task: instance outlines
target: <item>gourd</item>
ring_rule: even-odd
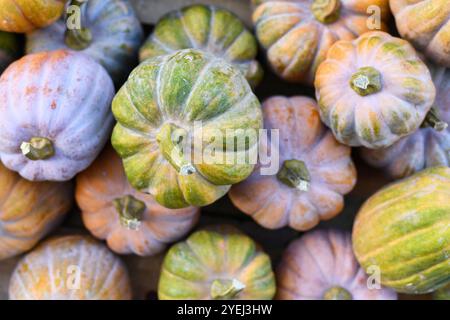
[[[160,300],[265,300],[272,299],[276,291],[274,275],[272,271],[270,259],[255,243],[250,237],[228,227],[218,227],[210,230],[201,230],[190,235],[187,240],[174,245],[169,250],[164,258],[158,286],[158,296]]]
[[[112,135],[112,145],[123,160],[124,168],[131,185],[138,190],[152,194],[159,203],[168,208],[177,208],[208,205],[224,195],[229,190],[230,185],[241,181],[250,175],[256,161],[249,161],[254,158],[241,156],[256,156],[258,131],[263,124],[259,102],[241,72],[223,60],[208,53],[192,49],[185,49],[173,54],[148,59],[135,69],[113,100],[112,109],[117,122]]]
[[[31,53],[61,49],[69,49],[82,52],[92,57],[107,70],[116,84],[121,85],[137,62],[138,58],[138,50],[143,38],[142,28],[131,4],[126,0],[91,0],[83,2],[76,0],[72,0],[70,8],[68,17],[59,21],[44,29],[38,30],[27,35],[26,48],[27,53]],[[81,28],[76,26],[69,28],[75,21],[77,10],[81,15]]]
[[[433,299],[436,300],[450,300],[450,282],[449,284],[433,293]]]
[[[7,169],[0,162],[0,260],[6,259],[25,252],[33,247],[39,240],[45,236],[61,222],[65,215],[71,208],[73,196],[71,183],[67,182],[30,182],[22,178],[17,174]]]
[[[19,48],[19,44],[16,36],[11,33],[0,31],[0,75],[15,58],[18,54]]]
[[[44,242],[21,259],[12,274],[9,286],[9,300],[131,300],[131,289],[130,282],[126,268],[120,259],[113,254],[102,244],[87,236],[75,235],[70,235],[53,238]]]
[[[389,2],[396,21],[397,28],[402,37],[409,41],[418,49],[424,52],[427,57],[436,63],[450,68],[450,25],[448,22],[450,18],[450,6],[447,0],[398,0]]]
[[[379,268],[381,275],[381,284],[393,288],[398,292],[418,294],[434,291],[445,285],[450,279],[449,251],[450,247],[450,203],[448,199],[448,192],[450,188],[450,167],[434,167],[428,168],[405,179],[392,184],[382,189],[367,200],[359,211],[353,227],[353,244],[354,252],[359,262],[366,270],[372,266]]]
[[[336,141],[331,132],[322,125],[317,109],[317,104],[313,99],[298,96],[290,98],[280,97],[271,97],[263,103],[264,128],[268,130],[279,130],[279,137],[273,137],[266,143],[261,139],[260,154],[271,155],[270,162],[260,163],[249,178],[232,188],[229,195],[234,205],[266,228],[273,229],[289,226],[297,230],[309,230],[322,220],[326,220],[335,216],[343,209],[344,203],[343,195],[351,191],[356,181],[356,171],[350,155],[351,151],[349,147],[340,144]],[[262,172],[269,167],[273,169],[268,172]],[[278,161],[272,156],[278,154]]]
[[[359,265],[352,251],[351,235],[346,232],[335,230],[316,230],[307,233],[290,244],[284,252],[280,264],[277,269],[277,299],[284,300],[394,300],[398,297],[392,289],[375,287],[376,283],[372,283],[364,271]]]
[[[354,41],[340,41],[334,44],[328,52],[327,59],[319,66],[315,82],[317,99],[319,104],[321,119],[331,129],[338,140],[343,143],[352,146],[364,146],[372,149],[389,147],[403,137],[413,133],[424,121],[435,99],[435,90],[429,70],[409,43],[401,39],[393,37],[383,32],[367,32]]]
[[[87,168],[100,152],[109,135],[113,122],[110,106],[114,93],[114,86],[106,71],[97,63],[86,55],[66,50],[52,51],[28,55],[13,63],[0,77],[0,159],[7,168],[19,172],[22,177],[34,181],[50,180],[55,181],[69,180],[77,173]]]
[[[262,68],[255,58],[257,54],[257,44],[253,35],[235,15],[227,10],[216,7],[198,4],[186,7],[182,9],[173,11],[162,17],[156,25],[154,31],[145,42],[140,51],[140,60],[142,61],[148,58],[175,52],[181,49],[193,48],[203,50],[224,58],[240,70],[254,88],[261,81],[263,74]]]
[[[44,27],[56,21],[63,13],[66,0],[0,0],[0,30],[10,32],[24,33],[29,32],[35,29]]]
[[[107,147],[100,157],[85,171],[77,175],[76,200],[80,208],[84,225],[97,238],[106,240],[109,247],[114,251],[121,254],[133,253],[145,256],[157,254],[163,250],[167,244],[177,241],[187,233],[197,222],[199,215],[199,209],[192,207],[181,209],[167,209],[158,204],[151,195],[141,193],[132,188],[125,175],[120,159],[111,147]]]
[[[258,6],[254,9],[253,18],[258,42],[267,50],[267,58],[273,70],[283,79],[293,82],[298,82],[309,85],[313,84],[316,71],[321,62],[325,59],[327,52],[334,43],[339,40],[351,40],[368,31],[376,29],[386,31],[387,27],[385,23],[389,16],[389,9],[388,0],[362,0],[357,1],[337,0],[303,0],[269,1],[254,1]],[[375,17],[373,13],[379,13]]]

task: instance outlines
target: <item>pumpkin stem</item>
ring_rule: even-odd
[[[74,50],[82,50],[87,48],[92,42],[92,34],[90,30],[82,25],[82,6],[87,6],[87,1],[83,0],[72,0],[68,8],[68,12],[66,20],[66,24],[67,28],[65,34],[65,42],[68,47]]]
[[[29,142],[22,142],[20,148],[23,155],[29,159],[34,161],[39,160],[44,160],[52,157],[55,153],[54,149],[53,144],[49,139],[42,137],[32,137]]]
[[[357,72],[353,74],[351,78],[350,83],[351,88],[361,96],[365,96],[379,92],[382,88],[382,84],[381,73],[373,67],[363,67],[359,68]]]
[[[330,288],[325,292],[323,296],[323,300],[352,300],[353,298],[351,293],[347,290],[339,286],[335,286]]]
[[[212,282],[210,294],[213,299],[232,299],[236,297],[238,293],[242,291],[246,287],[243,283],[235,279],[229,280],[221,280],[217,279]]]
[[[308,191],[309,187],[310,180],[311,180],[309,172],[304,162],[300,160],[293,159],[291,160],[285,160],[282,166],[277,174],[277,178],[282,182],[290,187],[298,189],[302,191]]]
[[[340,0],[314,0],[311,6],[311,9],[316,19],[320,22],[325,24],[329,24],[333,23],[339,19],[341,6]]]
[[[431,127],[437,131],[439,132],[444,130],[447,129],[448,125],[447,123],[443,121],[440,117],[439,110],[435,107],[433,106],[430,110],[426,116],[424,121],[422,125],[422,127]]]
[[[127,195],[113,200],[113,204],[117,211],[119,215],[119,220],[121,225],[131,230],[138,230],[140,226],[143,214],[146,208],[145,203],[137,199],[131,195]]]

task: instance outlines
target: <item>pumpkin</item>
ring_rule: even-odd
[[[19,44],[17,38],[11,33],[0,31],[0,75],[4,71],[9,64],[15,59],[18,53],[19,49]]]
[[[139,21],[130,3],[126,0],[90,0],[83,3],[76,0],[71,4],[78,4],[81,17],[81,28],[75,28],[69,29],[73,15],[68,15],[67,20],[63,19],[44,29],[38,30],[27,35],[26,48],[27,53],[31,53],[61,49],[70,49],[82,52],[92,57],[106,69],[117,84],[121,84],[126,78],[137,62],[138,50],[143,38],[143,32]]]
[[[370,281],[364,271],[359,265],[352,251],[351,235],[349,233],[335,230],[317,230],[307,233],[299,239],[292,242],[284,252],[280,264],[277,269],[277,299],[284,300],[393,300],[397,298],[395,291],[385,288],[369,288]]]
[[[450,203],[448,199],[448,192],[450,188],[450,167],[434,167],[428,168],[405,179],[392,184],[380,190],[366,201],[360,210],[356,218],[353,229],[353,246],[355,254],[359,262],[366,270],[372,266],[379,268],[381,275],[381,283],[399,292],[415,294],[427,293],[438,289],[450,280],[450,265],[449,261],[450,249]]]
[[[433,293],[433,299],[436,300],[450,300],[450,282],[448,285],[440,289]]]
[[[71,208],[73,195],[71,182],[30,182],[22,178],[17,174],[7,169],[0,163],[0,260],[6,259],[24,252],[32,248],[42,238],[61,222],[65,215]]]
[[[273,229],[289,226],[297,230],[307,230],[315,226],[322,220],[330,219],[338,214],[343,208],[344,203],[343,195],[352,190],[356,181],[356,171],[350,155],[351,151],[349,147],[340,144],[336,141],[331,132],[322,125],[317,109],[316,103],[313,99],[298,96],[290,98],[280,97],[271,97],[263,104],[264,126],[267,130],[279,130],[279,139],[271,136],[271,141],[266,144],[261,140],[260,153],[278,155],[278,162],[273,161],[270,165],[274,170],[267,174],[262,171],[269,165],[260,163],[249,178],[231,189],[229,196],[235,206],[266,228]]]
[[[422,124],[435,99],[435,90],[429,70],[409,43],[401,39],[393,37],[383,32],[367,32],[354,41],[340,41],[334,44],[328,52],[326,60],[319,66],[315,79],[316,95],[320,109],[321,120],[331,129],[338,140],[343,143],[352,146],[363,146],[374,149],[388,147],[404,136],[411,134]]]
[[[265,300],[272,299],[276,291],[274,275],[272,271],[270,259],[255,243],[251,238],[229,227],[220,227],[198,231],[190,235],[188,239],[171,247],[164,258],[158,286],[158,296],[160,300]]]
[[[106,71],[97,63],[86,55],[65,50],[40,53],[28,55],[10,65],[0,78],[0,157],[5,166],[20,173],[26,179],[36,181],[46,180],[59,181],[69,180],[77,173],[88,167],[101,150],[109,135],[113,122],[110,106],[114,93],[114,86]]]
[[[147,59],[136,68],[114,98],[112,108],[117,123],[112,134],[112,144],[123,160],[125,171],[132,186],[141,191],[152,194],[159,203],[168,208],[177,208],[208,205],[224,195],[229,190],[230,185],[241,181],[251,174],[255,162],[241,156],[255,156],[257,149],[257,131],[263,125],[259,102],[241,72],[222,59],[207,53],[193,49],[185,49],[172,54]],[[256,138],[251,137],[252,132]]]
[[[142,61],[148,58],[175,52],[180,49],[193,48],[203,50],[224,58],[240,70],[254,88],[259,83],[263,75],[262,67],[255,59],[257,52],[257,44],[253,35],[235,15],[227,10],[208,5],[193,5],[179,10],[172,11],[160,19],[155,28],[140,50],[140,60]]]
[[[336,0],[290,0],[286,1],[256,1],[257,6],[253,14],[253,20],[258,41],[267,51],[267,56],[272,69],[283,79],[293,82],[300,82],[312,86],[317,68],[321,62],[325,59],[327,52],[334,43],[339,40],[351,40],[372,29],[387,30],[385,22],[389,14],[388,0],[366,0],[358,1]],[[370,8],[378,8],[381,20],[379,25],[370,25]]]
[[[102,244],[87,236],[71,235],[49,239],[21,259],[12,274],[9,287],[9,300],[131,300],[131,291],[130,282],[126,268],[120,259],[113,254]]]
[[[436,99],[434,103],[433,113],[428,116],[426,121],[421,128],[411,135],[403,138],[388,148],[380,149],[362,149],[362,157],[370,164],[375,167],[382,168],[390,176],[394,178],[400,178],[410,175],[427,167],[438,166],[450,166],[450,129],[447,124],[450,123],[450,69],[432,67],[433,78],[437,91]]]
[[[170,243],[175,242],[185,235],[197,222],[199,215],[199,209],[192,207],[181,209],[167,209],[158,204],[151,195],[141,193],[132,188],[125,175],[120,159],[112,148],[108,147],[91,167],[77,176],[76,200],[82,211],[82,217],[84,224],[97,238],[106,239],[108,246],[114,251],[121,254],[133,253],[145,256],[159,253]]]

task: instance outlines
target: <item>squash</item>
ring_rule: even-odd
[[[123,160],[125,171],[132,186],[141,191],[152,194],[159,203],[168,208],[180,208],[190,206],[204,206],[212,203],[225,194],[232,184],[239,182],[250,175],[256,161],[250,161],[257,152],[257,141],[258,131],[262,125],[262,118],[259,101],[252,92],[248,83],[239,70],[233,67],[224,60],[207,53],[193,49],[185,49],[172,54],[147,59],[136,68],[114,98],[112,108],[117,123],[112,134],[112,144]],[[242,158],[247,155],[252,157]]]
[[[436,99],[434,103],[433,116],[429,116],[421,128],[411,135],[403,138],[388,148],[380,149],[362,149],[362,156],[369,164],[377,168],[381,168],[393,178],[400,178],[410,175],[427,167],[438,166],[450,166],[450,129],[447,124],[450,123],[450,69],[440,68],[433,66],[429,69],[432,70],[433,78],[437,91]]]
[[[40,53],[28,55],[13,63],[0,77],[0,157],[5,166],[12,170],[19,172],[22,177],[34,181],[50,180],[55,181],[69,180],[77,173],[87,168],[100,152],[109,135],[113,122],[110,106],[114,93],[114,86],[106,71],[97,63],[86,55],[65,50]]]
[[[275,282],[275,277],[272,271],[270,258],[259,248],[251,238],[227,226],[221,226],[204,230],[198,231],[190,235],[188,239],[171,247],[164,258],[158,286],[158,296],[160,300],[265,300],[272,299],[276,291]]]
[[[450,282],[448,285],[440,289],[433,293],[433,299],[436,300],[450,300]]]
[[[327,52],[334,43],[339,40],[351,40],[368,31],[375,29],[386,31],[387,27],[385,23],[389,15],[388,0],[361,0],[357,1],[337,0],[301,0],[269,1],[254,1],[258,5],[254,11],[253,17],[257,38],[262,47],[266,49],[269,62],[275,72],[284,79],[293,82],[298,82],[309,85],[313,84],[316,71],[320,63],[325,59]],[[370,25],[373,19],[369,9],[374,7],[380,10],[380,25]]]
[[[44,242],[21,259],[12,274],[9,286],[9,300],[131,300],[131,289],[129,277],[125,266],[120,259],[113,254],[102,244],[87,236],[75,235],[70,235],[53,238]]]
[[[318,68],[315,82],[317,99],[319,104],[322,121],[331,128],[338,141],[351,146],[363,146],[374,149],[388,147],[404,136],[411,134],[422,124],[435,99],[435,90],[429,70],[409,43],[401,39],[393,37],[383,32],[367,32],[354,41],[340,41],[334,44],[328,52],[327,58]]]
[[[73,191],[71,183],[67,182],[30,182],[22,178],[17,174],[7,169],[0,162],[0,261],[25,252],[33,247],[56,226],[61,222],[67,212],[71,209],[73,196]]]
[[[370,281],[364,271],[359,265],[352,251],[351,234],[336,230],[316,230],[307,233],[299,239],[293,241],[284,252],[276,273],[278,286],[277,299],[282,300],[395,300],[397,296],[395,291],[385,288],[369,288]]]
[[[450,18],[450,6],[448,0],[396,0],[390,2],[390,6],[395,17],[397,28],[402,37],[409,41],[418,49],[424,52],[427,57],[436,63],[450,68],[450,25],[448,22]]]
[[[353,227],[353,246],[355,254],[359,262],[366,270],[372,266],[376,266],[381,272],[381,283],[400,292],[412,294],[418,294],[427,293],[438,289],[450,281],[450,265],[449,261],[450,239],[450,203],[448,199],[448,192],[450,188],[450,167],[432,167],[424,170],[405,179],[392,184],[382,189],[367,200],[359,211]]]
[[[58,19],[63,14],[66,0],[0,0],[0,30],[10,32],[24,33],[29,32],[35,29],[44,27],[49,25]]]
[[[143,33],[141,25],[130,2],[122,0],[90,0],[82,3],[78,0],[72,0],[71,4],[79,5],[81,16],[81,28],[68,29],[70,22],[73,18],[72,14],[44,29],[38,30],[27,35],[26,48],[27,53],[31,53],[61,49],[70,49],[82,52],[92,57],[107,70],[116,84],[121,85],[138,61],[138,50],[143,38]]]
[[[227,10],[208,5],[192,5],[179,10],[172,11],[160,19],[155,28],[140,50],[140,60],[142,61],[148,58],[175,52],[181,49],[193,48],[203,50],[224,58],[240,70],[254,88],[261,81],[263,74],[263,69],[255,59],[257,52],[257,44],[253,35],[235,15]]]
[[[317,104],[313,99],[298,96],[290,98],[280,97],[269,98],[263,105],[264,123],[267,130],[279,130],[279,139],[271,136],[271,141],[266,144],[261,139],[260,154],[272,154],[270,166],[274,168],[271,173],[263,173],[263,168],[267,169],[269,163],[259,164],[249,178],[231,189],[229,196],[235,206],[250,216],[265,228],[274,229],[289,226],[297,230],[309,230],[321,221],[329,219],[337,215],[343,208],[344,204],[343,195],[351,191],[356,182],[356,171],[350,155],[351,151],[349,147],[339,144],[334,138],[331,132],[322,125],[317,109]],[[278,162],[272,155],[278,154]]]
[[[15,35],[11,33],[0,31],[0,75],[15,58],[17,57],[19,49],[19,44],[17,39]]]
[[[95,236],[100,239],[106,239],[108,246],[114,251],[121,254],[133,253],[145,256],[154,255],[162,251],[168,244],[176,241],[185,236],[188,231],[194,226],[199,217],[199,209],[194,207],[173,210],[165,208],[158,204],[151,195],[141,193],[132,188],[125,175],[120,159],[111,147],[107,147],[100,157],[88,169],[77,176],[76,198],[78,205],[81,209],[83,222],[87,229]]]

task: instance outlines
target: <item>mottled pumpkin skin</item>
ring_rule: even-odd
[[[108,250],[106,246],[87,236],[72,235],[53,238],[44,242],[21,259],[12,274],[9,286],[9,300],[131,300],[131,287],[128,274],[125,266],[120,259]],[[79,277],[79,282],[75,279]]]
[[[0,260],[6,259],[24,252],[32,248],[41,239],[59,224],[72,205],[73,195],[73,189],[71,183],[67,182],[30,182],[22,178],[16,173],[7,169],[0,163]]]
[[[411,134],[421,125],[435,98],[435,88],[428,68],[420,59],[413,47],[407,42],[383,32],[368,32],[353,41],[340,41],[334,44],[328,52],[327,58],[319,67],[315,79],[316,95],[320,109],[321,120],[331,129],[338,140],[343,143],[352,146],[363,146],[374,149],[388,147],[404,136]],[[364,96],[356,92],[351,85],[352,78],[363,68],[372,68],[380,73],[381,83],[379,91]]]
[[[128,254],[132,253],[144,256],[154,255],[162,251],[168,244],[176,241],[185,236],[188,231],[195,225],[199,216],[199,208],[191,207],[183,209],[167,209],[157,203],[151,195],[138,192],[129,184],[123,169],[121,160],[111,147],[107,147],[100,157],[86,170],[77,176],[76,200],[81,209],[83,222],[88,230],[99,239],[105,239],[109,247],[114,251],[121,254]],[[131,196],[145,204],[145,209],[140,220],[140,225],[137,229],[129,228],[121,223],[119,213],[114,204],[114,200],[119,199],[126,196]]]
[[[440,289],[433,293],[433,299],[436,300],[450,300],[450,282],[448,285]]]
[[[47,180],[56,181],[70,180],[75,174],[87,168],[100,152],[110,133],[113,122],[110,106],[114,93],[114,86],[107,72],[97,63],[86,55],[66,50],[40,53],[28,55],[10,65],[0,78],[0,157],[5,166],[15,171],[28,180],[37,181]],[[34,137],[44,137],[52,142],[55,154],[48,159],[32,160],[25,156],[20,146]]]
[[[243,290],[228,299],[245,300],[268,300],[273,298],[276,290],[274,273],[273,273],[269,256],[263,252],[251,238],[235,230],[228,230],[228,228],[217,228],[217,230],[204,230],[193,233],[186,241],[178,243],[170,248],[163,262],[158,288],[158,296],[160,300],[213,300],[211,290],[214,280],[235,280],[244,286]]]
[[[0,75],[7,67],[18,55],[19,47],[18,41],[15,35],[11,33],[0,31]]]
[[[254,88],[261,81],[263,74],[262,68],[255,58],[257,54],[257,42],[253,35],[235,15],[227,10],[212,6],[200,5],[194,5],[179,10],[173,11],[162,17],[156,25],[154,31],[146,41],[140,50],[140,60],[142,61],[148,58],[175,52],[181,49],[193,48],[209,52],[225,59],[240,70]]]
[[[341,0],[339,18],[331,23],[324,23],[316,19],[311,8],[314,0],[290,0],[286,1],[257,1],[258,5],[252,15],[258,41],[266,49],[269,62],[276,73],[285,80],[311,85],[313,84],[316,71],[320,63],[325,59],[327,52],[334,43],[339,40],[351,40],[370,30],[368,24],[370,14],[366,12],[370,6],[378,6],[381,10],[381,19],[380,30],[386,31],[387,27],[385,23],[389,15],[389,9],[388,0]]]
[[[276,171],[282,166],[285,160],[296,159],[304,162],[311,178],[309,189],[305,191],[290,187],[278,179],[276,175],[262,175],[260,170],[263,165],[259,163],[251,176],[246,180],[234,186],[228,194],[234,205],[257,221],[262,226],[273,229],[289,226],[297,230],[309,230],[322,220],[326,220],[335,216],[343,209],[344,203],[343,195],[351,191],[356,183],[356,171],[350,155],[351,151],[349,147],[342,145],[336,141],[331,132],[324,127],[317,111],[317,104],[313,99],[298,96],[293,98],[273,97],[264,102],[263,106],[264,124],[264,129],[279,129],[279,166]],[[260,149],[263,153],[270,154],[271,144],[267,142],[267,146],[261,143]]]
[[[382,284],[403,293],[418,294],[430,292],[438,289],[450,280],[450,265],[449,261],[450,239],[450,203],[448,199],[448,192],[450,188],[450,167],[435,167],[426,169],[410,177],[385,187],[367,200],[360,210],[355,221],[353,231],[353,246],[355,254],[360,264],[366,269],[374,265],[380,268]]]
[[[226,163],[225,156],[232,157],[257,150],[257,141],[239,143],[232,149],[224,149],[225,141],[244,141],[247,129],[255,132],[262,127],[262,116],[259,102],[242,74],[224,60],[204,52],[186,48],[174,54],[148,59],[135,69],[113,100],[112,110],[118,123],[114,129],[112,137],[112,144],[123,160],[125,171],[132,186],[137,189],[152,194],[159,203],[168,208],[182,208],[190,205],[203,206],[211,203],[224,195],[229,190],[230,185],[241,181],[251,174],[254,165],[251,161]],[[191,147],[194,157],[184,152],[184,157],[192,168],[189,173],[185,173],[167,160],[162,148],[168,147],[167,142],[158,143],[158,136],[166,126],[173,126],[184,132],[187,138],[182,140],[183,147]],[[201,155],[207,147],[215,147],[218,155],[217,161],[200,161],[207,158],[199,158],[194,154]],[[201,130],[193,130],[194,124],[201,125]],[[218,138],[211,140],[218,133],[222,134],[224,139]]]

